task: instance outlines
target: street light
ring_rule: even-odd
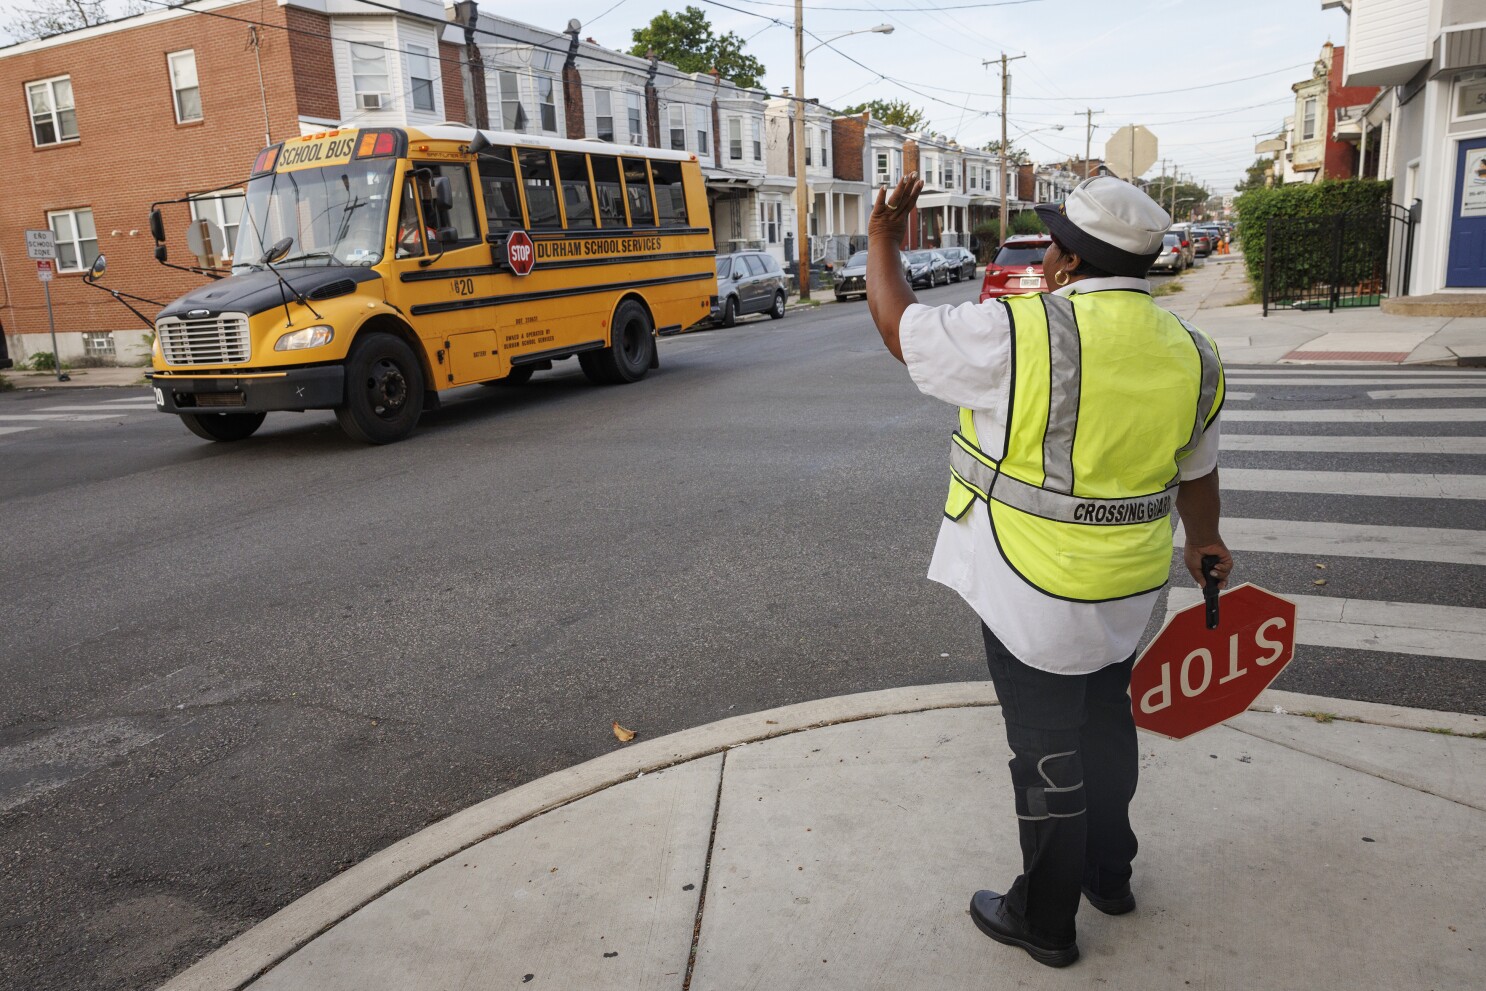
[[[849,31],[821,40],[807,51],[804,47],[803,0],[795,0],[794,27],[796,62],[793,123],[792,128],[795,167],[797,228],[796,235],[796,262],[800,300],[810,300],[808,213],[808,186],[805,165],[804,140],[804,71],[806,54],[822,46],[853,34],[870,33],[891,34],[895,30],[892,24],[882,24],[869,28]]]

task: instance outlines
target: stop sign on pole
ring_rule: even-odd
[[[532,239],[523,231],[517,230],[508,235],[506,242],[506,252],[508,265],[515,274],[522,276],[529,274],[534,266],[535,254]]]
[[[1130,693],[1136,726],[1170,739],[1184,738],[1227,720],[1246,710],[1292,659],[1294,653],[1296,604],[1249,583],[1227,591],[1221,595],[1218,628],[1206,629],[1204,603],[1198,603],[1171,616],[1163,628],[1137,660],[1132,674]]]
[[[1107,142],[1105,148],[1105,165],[1118,176],[1129,181],[1145,173],[1156,162],[1158,151],[1157,137],[1150,131],[1141,125],[1127,125],[1119,129]]]

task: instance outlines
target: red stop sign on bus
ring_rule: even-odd
[[[1171,739],[1181,739],[1223,722],[1246,710],[1292,659],[1294,651],[1296,604],[1249,583],[1221,594],[1218,628],[1207,630],[1203,601],[1174,614],[1137,660],[1132,674],[1130,693],[1136,726]]]
[[[506,250],[508,265],[513,272],[521,277],[530,273],[534,265],[535,257],[534,245],[530,237],[524,231],[518,230],[508,235],[506,242]]]

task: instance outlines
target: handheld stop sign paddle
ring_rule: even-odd
[[[1296,604],[1250,583],[1219,594],[1216,581],[1208,579],[1204,600],[1174,614],[1138,658],[1132,672],[1130,694],[1135,723],[1140,729],[1178,740],[1219,724],[1245,711],[1289,663],[1294,655]],[[1203,574],[1210,574],[1209,559],[1202,561]]]

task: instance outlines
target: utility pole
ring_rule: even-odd
[[[1000,237],[1000,243],[1004,243],[1007,236],[1008,220],[1007,216],[1008,206],[1007,184],[1010,173],[1008,129],[1007,122],[1007,104],[1009,93],[1010,79],[1007,69],[1008,62],[1027,57],[1025,55],[1009,57],[1003,51],[997,61],[983,61],[983,66],[989,66],[999,62],[1001,78],[1001,157]],[[796,0],[797,6],[804,0]]]
[[[792,129],[796,191],[797,230],[796,235],[796,262],[800,301],[810,301],[810,249],[808,229],[809,198],[804,146],[804,76],[805,58],[803,42],[803,0],[794,0],[794,34],[796,63],[795,72],[794,112]]]
[[[1102,114],[1102,110],[1098,111],[1090,109],[1086,109],[1086,148],[1084,162],[1084,179],[1087,180],[1090,176],[1090,164],[1092,129],[1093,131],[1092,116],[1097,113]]]

